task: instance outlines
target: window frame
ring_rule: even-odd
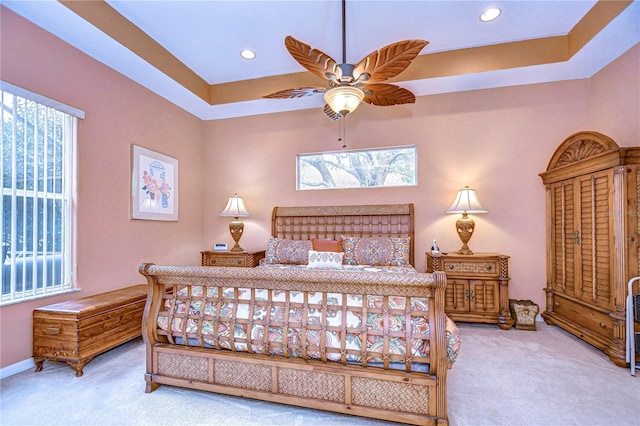
[[[11,257],[5,259],[3,237],[2,288],[0,292],[0,306],[4,306],[56,295],[77,291],[77,222],[76,217],[78,170],[77,150],[78,120],[83,119],[85,115],[83,111],[14,85],[0,80],[0,99],[3,109],[0,113],[2,120],[2,142],[6,142],[4,136],[5,114],[12,116],[13,128],[9,141],[12,145],[11,150],[12,177],[10,187],[4,188],[4,174],[0,191],[2,195],[0,202],[3,212],[5,196],[11,196],[11,233],[13,237],[7,250]],[[62,114],[58,124],[62,129],[62,136],[54,138],[62,145],[60,176],[54,169],[52,176],[46,172],[42,177],[50,176],[52,186],[49,190],[46,183],[38,184],[38,169],[48,167],[49,142],[46,130],[51,117],[46,116],[42,143],[48,148],[43,151],[43,165],[36,165],[38,151],[36,147],[38,134],[37,130],[31,135],[34,142],[33,154],[27,155],[28,148],[24,148],[23,161],[35,161],[32,166],[33,174],[29,180],[33,182],[33,187],[29,189],[26,176],[29,165],[23,165],[24,182],[22,189],[16,184],[17,146],[14,142],[16,136],[15,111],[4,111],[4,92],[13,96],[13,105],[17,105],[17,97],[41,110],[37,114]],[[29,202],[44,206],[41,217],[36,208],[32,208],[30,222],[36,227],[32,232],[32,247],[27,250],[24,245],[18,250],[16,223],[17,203],[20,198],[23,209],[29,208]],[[52,240],[53,250],[43,246],[41,251],[39,244],[35,244],[37,225],[41,219],[43,225],[43,240],[47,242],[48,229],[59,226],[62,235],[59,248]],[[57,272],[55,265],[58,252],[61,257],[60,263],[60,283],[52,276],[49,284],[47,273]],[[48,213],[60,208],[60,222],[54,221],[55,213],[49,224]],[[6,276],[15,277],[15,282],[10,279],[8,293],[4,293],[5,281]],[[22,276],[19,289],[17,285],[17,272],[20,267]],[[61,180],[59,192],[55,185],[56,177]],[[28,219],[27,211],[23,210],[22,216],[23,221]],[[4,150],[0,154],[0,161],[5,162]],[[31,258],[29,267],[25,259]],[[29,144],[25,136],[24,144]],[[17,260],[22,255],[23,261]]]
[[[344,150],[328,151],[309,153],[301,153],[296,155],[296,188],[298,191],[321,190],[352,189],[385,188],[412,187],[417,186],[418,180],[418,149],[417,145],[404,145],[400,146],[394,146],[364,149]],[[349,185],[330,187],[323,186],[315,187],[310,187],[301,182],[301,176],[303,172],[301,169],[301,165],[304,158],[316,156],[333,156],[356,155],[363,153],[367,153],[387,151],[395,151],[397,150],[412,150],[413,160],[413,182],[404,184],[374,185]]]

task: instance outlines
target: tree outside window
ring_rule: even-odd
[[[417,179],[417,146],[410,146],[365,150],[340,151],[309,154],[301,154],[297,155],[298,190],[328,189],[415,186]]]

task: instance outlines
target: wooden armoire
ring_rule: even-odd
[[[640,148],[622,148],[610,138],[597,132],[586,131],[571,135],[556,149],[545,172],[539,174],[546,188],[547,220],[547,263],[546,308],[542,315],[546,323],[559,326],[605,352],[617,366],[625,366],[625,303],[628,279],[638,275],[640,259],[638,254],[640,202]]]

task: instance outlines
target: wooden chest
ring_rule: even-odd
[[[147,284],[141,284],[83,298],[50,305],[38,308],[33,311],[33,354],[36,371],[42,370],[44,359],[65,362],[76,370],[76,376],[82,376],[84,366],[96,356],[141,335],[142,317],[147,294]]]

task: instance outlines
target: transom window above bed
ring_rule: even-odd
[[[362,150],[337,151],[305,154],[297,154],[297,190],[303,190],[386,187],[407,186],[415,186],[417,181],[417,146],[409,146]]]

